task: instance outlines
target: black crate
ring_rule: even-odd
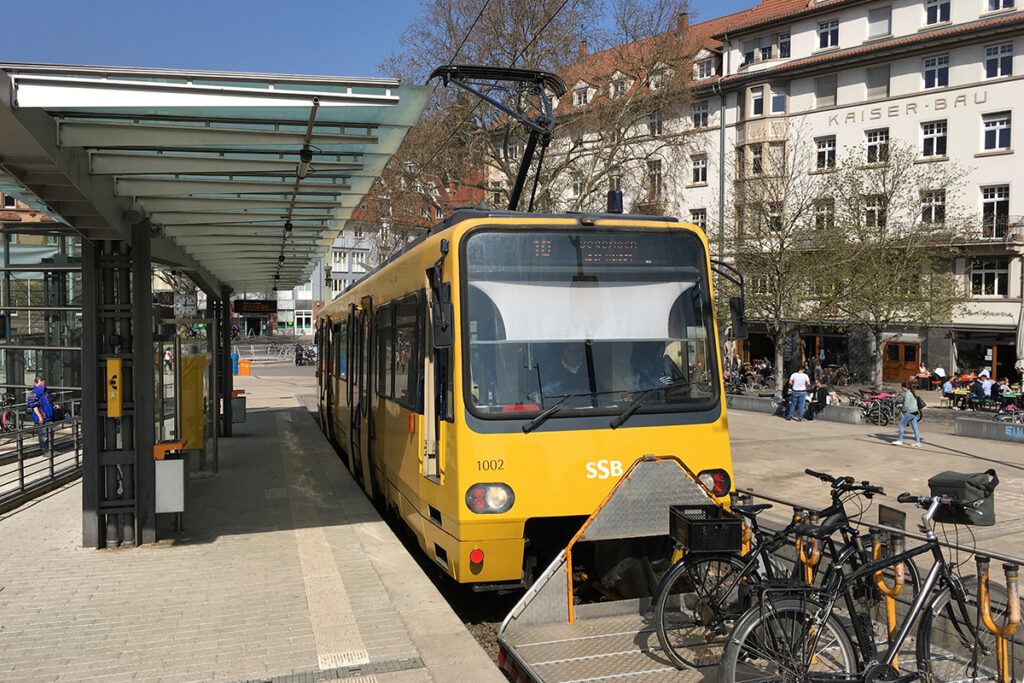
[[[726,511],[718,505],[709,504],[705,505],[670,505],[670,535],[692,553],[740,552],[742,547],[742,531],[743,523],[741,518]]]

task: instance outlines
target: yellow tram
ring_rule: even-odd
[[[423,551],[456,581],[484,586],[528,583],[561,548],[634,460],[645,454],[678,455],[715,493],[725,498],[733,485],[706,237],[700,229],[671,219],[609,214],[551,215],[460,210],[435,231],[361,280],[320,312],[317,325],[321,423],[370,497],[395,511],[414,533]]]

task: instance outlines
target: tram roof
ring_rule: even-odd
[[[290,288],[307,281],[424,108],[431,89],[384,79],[10,63],[0,63],[0,190],[57,219],[92,241],[107,239],[131,241],[132,222],[140,208],[151,227],[153,260],[189,271],[205,290],[218,294],[223,285],[237,292]],[[305,142],[314,154],[305,177],[300,178],[300,153]],[[286,238],[284,226],[289,217],[294,229]]]

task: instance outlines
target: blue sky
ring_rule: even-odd
[[[371,2],[351,0],[289,1],[251,0],[132,0],[17,0],[7,3],[2,16],[5,29],[0,48],[0,61],[175,68],[367,77],[382,76],[376,66],[397,46],[402,31],[418,14],[421,0],[378,0]],[[693,4],[697,21],[753,5],[755,0],[726,0],[716,3]]]

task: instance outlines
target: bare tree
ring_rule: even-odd
[[[754,139],[737,148],[733,173],[734,181],[731,232],[725,238],[735,251],[735,263],[746,279],[747,318],[764,322],[775,349],[775,378],[777,388],[781,388],[784,378],[784,351],[791,331],[804,322],[821,319],[831,307],[831,292],[819,286],[822,274],[834,270],[844,254],[834,248],[836,224],[833,220],[823,175],[818,172],[812,141],[801,130],[777,119],[767,122]]]
[[[865,326],[874,339],[874,388],[881,388],[884,337],[893,327],[919,327],[948,321],[966,306],[969,294],[955,275],[952,265],[968,228],[967,211],[960,202],[959,182],[966,172],[951,162],[919,164],[917,149],[907,142],[888,142],[846,151],[843,162],[828,185],[836,206],[836,221],[842,240],[837,246],[848,253],[837,268],[825,274],[823,280],[832,289],[837,309],[852,322]]]

